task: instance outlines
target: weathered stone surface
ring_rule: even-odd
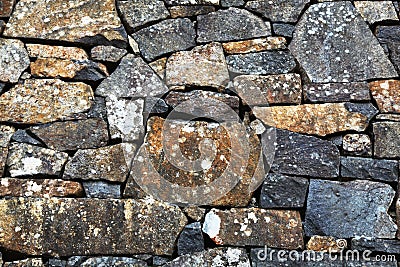
[[[339,2],[328,2],[312,5],[304,14],[297,25],[294,37],[289,48],[304,69],[311,81],[317,83],[362,81],[377,78],[388,78],[397,76],[396,71],[376,39],[373,35],[368,26],[357,12],[351,2],[347,1],[341,1]]]
[[[196,222],[190,224],[186,226],[179,236],[177,245],[178,251],[178,255],[182,255],[203,251],[204,249],[204,240],[200,222]]]
[[[92,198],[120,198],[121,196],[121,185],[119,184],[113,184],[102,181],[83,181],[82,183],[87,197]]]
[[[222,44],[225,52],[228,54],[234,54],[243,53],[258,52],[267,50],[282,49],[286,49],[286,39],[283,37],[267,37],[263,38],[259,38],[250,40],[231,42],[225,43]]]
[[[14,128],[10,126],[0,125],[0,177],[3,177],[5,165],[6,165],[9,144],[13,134],[14,134],[15,130]]]
[[[203,43],[201,42],[223,41],[221,42],[230,41],[236,41],[271,35],[271,27],[269,22],[265,22],[260,18],[246,10],[245,10],[232,7],[226,10],[220,10],[204,15],[199,15],[197,18],[197,41]]]
[[[354,1],[354,4],[357,10],[365,20],[371,24],[378,22],[390,20],[398,21],[399,19],[398,17],[392,1]]]
[[[13,135],[11,139],[12,141],[21,143],[25,143],[33,145],[37,145],[41,146],[42,144],[43,143],[33,137],[25,130],[18,129]]]
[[[376,101],[378,105],[380,112],[385,112],[389,113],[391,112],[396,113],[400,113],[400,81],[396,80],[383,80],[379,81],[369,82],[371,92],[373,97]]]
[[[400,122],[378,122],[373,124],[373,130],[375,139],[374,146],[374,156],[381,158],[396,158],[400,157],[400,138],[399,140],[400,132]]]
[[[256,75],[243,75],[235,77],[233,83],[235,92],[240,96],[244,103],[252,106],[257,105],[263,105],[283,103],[290,104],[290,103],[297,104],[301,104],[302,94],[301,76],[293,73],[288,74],[262,76]],[[250,104],[246,102],[246,99],[250,100]],[[260,97],[260,92],[263,97]]]
[[[93,60],[111,62],[117,62],[128,53],[125,49],[121,49],[113,46],[97,46],[93,48],[92,48],[90,53]]]
[[[339,248],[338,243],[338,242],[336,238],[329,236],[320,236],[316,235],[311,237],[306,246],[307,250],[309,250],[321,252],[329,252],[336,253],[341,251],[346,247],[343,247],[341,243]]]
[[[400,37],[399,39],[400,33],[400,27],[396,25],[394,26],[378,26],[376,29],[376,33],[375,31],[376,36],[383,47],[387,55],[389,55],[391,61],[395,66],[398,72],[400,71]]]
[[[27,179],[5,178],[0,178],[0,197],[47,197],[45,198],[53,197],[78,197],[83,195],[83,189],[80,183],[72,181],[66,181],[58,179]]]
[[[30,175],[52,175],[56,176],[60,175],[61,171],[65,164],[68,159],[68,154],[45,148],[34,146],[28,144],[18,143],[13,143],[10,147],[7,160],[7,164],[11,177],[14,177]]]
[[[67,262],[68,261],[55,258],[51,258],[49,259],[48,259],[47,263],[47,267],[67,267],[67,266]],[[72,267],[73,266],[68,266],[68,267]]]
[[[291,38],[292,38],[294,30],[295,30],[295,26],[290,24],[284,23],[275,23],[272,25],[274,33],[277,35],[286,37]]]
[[[376,116],[376,120],[391,121],[395,121],[399,122],[400,120],[400,114],[379,114]]]
[[[23,72],[23,71],[29,67],[29,59],[28,54],[25,48],[23,43],[19,40],[11,39],[6,39],[0,38],[0,82],[7,82],[16,83]]]
[[[397,227],[387,212],[396,192],[387,184],[359,180],[348,182],[341,182],[318,180],[311,180],[309,190],[304,228],[306,236],[319,235],[326,235],[333,236],[337,238],[349,238],[357,236],[364,236],[382,238],[395,238]]]
[[[243,6],[245,4],[244,0],[221,0],[220,3],[222,7],[234,7],[232,6],[238,7]]]
[[[297,175],[304,175],[316,177],[337,177],[339,173],[340,154],[338,149],[332,142],[323,140],[312,136],[308,136],[284,130],[276,129],[276,148],[274,162],[271,168],[275,173],[279,173]],[[268,138],[268,134],[264,133],[261,138]],[[264,151],[264,154],[269,153],[269,151]]]
[[[60,122],[31,127],[29,130],[31,132],[50,148],[60,151],[93,148],[101,147],[106,145],[108,141],[108,131],[106,122],[101,119],[86,119],[88,120],[83,120]]]
[[[150,63],[149,64],[149,65],[158,76],[163,80],[165,80],[165,74],[167,59],[166,57],[154,61]]]
[[[0,121],[5,121],[28,124],[45,123],[72,117],[76,114],[86,111],[91,107],[93,99],[93,93],[91,87],[83,83],[67,83],[57,79],[35,80],[26,80],[21,84],[16,85],[10,90],[0,96]]]
[[[168,91],[167,87],[156,73],[139,57],[129,54],[123,58],[116,70],[107,78],[102,82],[96,90],[96,94],[102,96],[129,97],[142,97],[162,95]]]
[[[218,6],[220,2],[220,0],[165,0],[166,4],[170,6],[183,5],[216,5]]]
[[[351,240],[351,246],[353,250],[357,250],[362,251],[369,250],[371,251],[391,254],[400,254],[400,241],[398,240],[392,240],[375,238],[361,237],[356,237]]]
[[[246,209],[231,209],[226,211],[213,209],[208,213],[207,212],[203,226],[203,231],[217,244],[223,245],[244,246],[265,246],[290,249],[297,249],[303,247],[303,240],[302,225],[300,215],[297,211],[269,210],[254,208],[248,208]]]
[[[0,4],[0,18],[6,18],[10,16],[12,12],[13,8],[14,5],[16,1],[14,0],[2,0]]]
[[[63,179],[102,180],[106,180],[114,182],[124,182],[126,179],[129,172],[129,156],[135,152],[135,145],[126,143],[95,149],[78,150],[73,157],[67,164],[64,172]]]
[[[39,44],[26,44],[27,49],[29,57],[40,58],[47,58],[64,59],[87,60],[88,56],[86,52],[82,48],[74,47],[55,46]]]
[[[269,173],[265,178],[262,186],[260,198],[260,206],[263,208],[300,208],[304,206],[305,201],[309,184],[308,179],[299,177],[294,177],[278,174]]]
[[[206,14],[216,11],[214,6],[201,5],[199,6],[187,6],[181,5],[183,6],[173,6],[169,8],[169,12],[170,12],[172,18],[184,17],[188,17]]]
[[[310,0],[296,0],[292,1],[278,0],[268,1],[257,0],[253,1],[247,1],[245,8],[260,14],[264,17],[272,21],[291,22],[297,22],[298,18],[303,10],[306,4],[310,2]]]
[[[370,101],[370,94],[369,87],[367,82],[352,82],[350,83],[337,83],[315,84],[308,84],[304,85],[303,90],[305,100],[312,102],[335,102],[358,101]]]
[[[343,144],[342,142],[344,153],[348,155],[361,155],[372,156],[372,146],[370,137],[366,134],[346,134],[343,138]]]
[[[6,267],[44,267],[46,266],[41,258],[29,258],[27,259],[10,262],[5,262],[3,266]]]
[[[108,43],[112,42],[116,44],[121,45],[127,42],[127,35],[123,27],[116,11],[114,0],[95,1],[85,0],[75,0],[67,2],[59,0],[48,2],[44,0],[24,0],[18,2],[3,35],[10,37],[32,38],[41,39],[86,43],[90,44],[97,43]]]
[[[182,50],[186,50],[196,45],[195,39],[196,35],[193,22],[192,22],[187,18],[179,18],[175,19],[168,19],[138,31],[133,34],[133,37],[139,45],[140,52],[147,61],[151,61],[165,54]]]
[[[253,110],[254,115],[266,124],[275,127],[301,133],[312,134],[323,136],[334,133],[348,130],[363,131],[367,128],[372,117],[378,112],[372,104],[338,103],[328,103],[326,104],[309,104],[294,106],[255,107]]]
[[[0,243],[4,248],[32,255],[45,255],[62,256],[77,255],[132,254],[151,253],[161,255],[171,255],[176,238],[185,225],[187,220],[179,208],[149,199],[140,201],[130,200],[73,199],[69,198],[12,198],[0,200],[0,217],[7,219],[0,221],[0,232],[2,236]]]
[[[207,45],[195,47],[190,51],[184,51],[173,54],[167,61],[166,74],[166,80],[168,85],[187,85],[204,86],[219,87],[228,83],[229,79],[229,74],[222,47],[219,43],[212,43]]]
[[[169,106],[167,105],[163,99],[155,97],[147,97],[145,100],[145,104],[144,111],[143,113],[145,117],[149,114],[160,113],[164,113],[168,111],[169,110]]]
[[[189,218],[196,221],[201,221],[204,217],[206,210],[206,209],[198,207],[199,206],[188,206],[183,209],[183,210],[188,217]]]
[[[107,117],[106,104],[105,99],[101,97],[95,97],[94,102],[92,106],[88,112],[87,115],[88,118],[100,118],[104,120],[105,121],[107,121]]]
[[[5,28],[6,24],[3,20],[0,20],[0,36],[2,34]]]
[[[129,29],[135,31],[140,27],[145,25],[151,22],[161,20],[167,18],[169,15],[169,13],[165,6],[163,1],[159,0],[119,0],[117,5],[122,17],[122,20],[125,22]]]
[[[79,265],[79,267],[92,267],[103,266],[122,267],[146,267],[148,266],[146,262],[135,258],[121,257],[102,256],[104,257],[93,257],[86,260]]]
[[[296,63],[294,57],[287,51],[265,51],[256,53],[240,54],[227,56],[226,61],[227,59],[228,68],[231,72],[245,74],[259,74],[263,75],[268,74],[281,74],[290,72],[296,67]]]

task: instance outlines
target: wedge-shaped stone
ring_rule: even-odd
[[[9,39],[4,39],[0,38],[0,82],[7,82],[16,83],[24,70],[28,68],[29,64],[29,59],[28,54],[25,48],[23,43],[19,40]],[[1,2],[0,7],[1,9]]]
[[[259,0],[253,0],[247,2],[245,6],[246,9],[253,11],[260,14],[264,17],[273,21],[290,22],[297,22],[298,18],[303,10],[306,4],[310,2],[310,0],[290,0],[292,1],[280,0],[267,1]]]
[[[26,44],[27,49],[29,57],[42,58],[49,58],[64,59],[87,60],[88,56],[84,49],[76,47],[53,46],[49,45],[37,44]]]
[[[54,198],[12,198],[0,200],[0,217],[5,219],[0,221],[1,246],[7,249],[30,255],[45,255],[59,256],[82,255],[96,255],[141,254],[172,255],[174,248],[175,240],[187,222],[186,218],[178,207],[148,199],[140,201],[130,200],[117,200]]]
[[[380,112],[387,113],[400,113],[400,81],[396,80],[382,80],[380,81],[375,81],[369,83],[373,98],[375,99],[378,105]]]

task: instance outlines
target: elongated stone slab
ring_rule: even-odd
[[[282,49],[286,49],[286,39],[283,37],[268,37],[264,38],[260,38],[249,40],[230,42],[222,44],[225,52],[228,54],[246,53],[263,51],[267,50]]]
[[[27,50],[30,57],[41,58],[50,58],[65,59],[86,60],[88,59],[88,55],[82,48],[74,47],[55,46],[39,44],[26,44]]]
[[[6,165],[9,144],[12,137],[15,132],[15,130],[13,127],[4,125],[0,125],[0,177],[3,177],[5,165]]]
[[[399,173],[399,164],[397,160],[388,160],[367,158],[355,157],[341,157],[341,176],[344,177],[360,179],[366,179],[379,180],[385,182],[397,182]]]
[[[303,93],[305,99],[311,102],[335,102],[358,101],[367,101],[371,100],[369,87],[367,82],[352,82],[350,83],[334,83],[308,84],[303,87]]]

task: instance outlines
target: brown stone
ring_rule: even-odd
[[[204,5],[200,5],[190,6],[183,5],[181,6],[175,6],[169,7],[169,11],[172,18],[184,17],[188,17],[206,14],[215,11],[215,7],[211,6]]]
[[[400,81],[396,80],[383,80],[381,81],[375,81],[369,83],[373,98],[375,99],[378,105],[380,112],[387,113],[393,112],[396,113],[400,113]]]
[[[27,49],[29,57],[42,58],[68,59],[83,60],[87,60],[88,56],[84,49],[74,47],[54,46],[38,44],[26,44]]]
[[[149,66],[153,69],[155,73],[157,73],[160,78],[164,80],[165,78],[165,72],[167,60],[167,58],[166,57],[157,60],[150,63],[149,62]]]
[[[344,244],[339,244],[341,247],[338,246],[338,242],[336,238],[329,236],[312,236],[308,242],[307,243],[307,250],[311,250],[321,252],[329,252],[336,253],[342,251],[345,247],[341,246]]]
[[[0,18],[5,18],[10,16],[12,12],[13,8],[14,5],[16,1],[14,0],[1,0],[0,3]]]
[[[196,221],[200,221],[203,219],[206,212],[206,209],[198,207],[199,206],[187,206],[189,207],[185,207],[183,210],[188,217],[189,218]]]
[[[277,49],[286,49],[286,39],[283,37],[264,37],[266,38],[261,38],[249,40],[232,42],[224,43],[222,45],[226,53],[229,54],[247,53],[254,52]]]

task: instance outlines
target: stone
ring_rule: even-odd
[[[115,63],[119,61],[127,54],[127,50],[119,48],[112,46],[97,46],[92,48],[90,53],[93,60],[100,61],[111,62]]]
[[[362,251],[369,250],[371,251],[391,254],[400,254],[400,241],[398,240],[391,240],[376,238],[360,237],[356,237],[351,240],[351,246],[353,250],[357,250]]]
[[[293,106],[256,107],[252,110],[255,116],[263,122],[264,124],[291,131],[308,134],[313,134],[323,136],[334,133],[351,130],[360,132],[365,130],[368,126],[370,121],[378,112],[372,104],[338,103],[328,103],[326,104],[308,104]]]
[[[286,74],[282,74],[264,76],[258,75],[241,75],[234,78],[233,82],[234,90],[241,98],[244,104],[252,106],[258,105],[281,104],[300,104],[302,99],[302,87],[300,75],[293,73]]]
[[[308,179],[300,177],[293,177],[279,174],[269,173],[265,178],[261,189],[260,200],[260,206],[263,208],[300,208],[304,206],[308,188],[309,183]]]
[[[88,60],[89,58],[85,50],[81,48],[75,47],[55,46],[39,44],[26,44],[27,49],[29,57],[38,58],[47,58],[60,59],[83,60]]]
[[[83,180],[105,180],[113,182],[124,182],[129,174],[129,162],[130,164],[129,156],[135,152],[135,145],[126,143],[95,149],[78,150],[72,158],[67,164],[63,175],[63,179],[68,180],[82,179]]]
[[[22,41],[14,39],[6,39],[0,38],[0,67],[0,82],[12,83],[16,83],[21,75],[29,66],[30,61],[26,50]]]
[[[183,209],[183,210],[187,216],[189,218],[195,221],[199,221],[203,220],[204,216],[206,212],[206,209],[198,207],[199,206],[188,206]]]
[[[113,184],[102,181],[83,181],[82,183],[87,197],[92,198],[120,198],[121,196],[121,185],[119,184]]]
[[[344,177],[362,179],[368,179],[377,180],[390,183],[397,182],[399,173],[399,165],[397,160],[390,160],[378,159],[355,157],[341,157],[341,175]]]
[[[295,26],[287,23],[273,23],[272,28],[273,26],[273,31],[276,35],[285,37],[292,38],[294,30],[295,30]]]
[[[59,176],[61,173],[64,166],[68,159],[68,154],[63,152],[59,152],[50,149],[34,146],[28,144],[18,143],[14,143],[10,145],[7,161],[8,170],[11,176],[11,177],[41,175],[46,175]]]
[[[135,258],[121,257],[104,256],[102,257],[92,257],[86,260],[79,265],[79,267],[92,267],[103,266],[122,267],[126,267],[130,266],[137,267],[146,267],[148,266],[146,262]]]
[[[72,121],[58,122],[36,126],[30,127],[29,131],[42,141],[48,147],[55,150],[62,151],[82,149],[101,147],[107,145],[108,139],[108,131],[107,124],[104,120],[96,118],[97,119],[92,119]]]
[[[347,1],[341,1],[339,2],[326,2],[313,5],[306,11],[296,26],[296,30],[289,48],[307,74],[310,80],[315,83],[346,82],[363,81],[373,79],[394,77],[398,75],[396,71],[376,39],[351,2]]]
[[[0,20],[0,36],[2,34],[5,28],[6,24],[3,20]]]
[[[347,247],[343,247],[340,243],[340,247],[339,247],[337,239],[331,236],[321,236],[315,235],[311,237],[306,246],[307,250],[312,250],[312,251],[336,253],[342,251],[342,250]]]
[[[74,42],[88,44],[106,44],[110,43],[119,46],[125,46],[127,41],[127,35],[119,18],[116,10],[114,0],[106,0],[101,2],[86,0],[74,0],[67,3],[61,0],[57,0],[50,3],[44,0],[23,0],[18,2],[5,30],[4,35],[8,37],[28,38],[61,41]]]
[[[343,138],[343,150],[345,154],[350,155],[357,155],[372,156],[372,144],[370,138],[367,134],[346,134]]]
[[[215,41],[217,42],[236,41],[249,39],[271,35],[271,28],[270,23],[265,21],[246,10],[231,7],[225,10],[222,9],[205,15],[201,15],[197,16],[197,42],[203,43]]]
[[[88,112],[87,115],[88,118],[99,118],[105,120],[103,121],[107,121],[107,117],[106,104],[105,99],[101,97],[95,97],[94,102],[92,106]]]
[[[128,35],[128,40],[130,48],[132,48],[133,54],[135,55],[139,55],[140,53],[139,46],[137,42],[135,41],[133,37],[129,36]]]
[[[358,101],[370,101],[370,92],[369,87],[367,82],[353,82],[349,83],[329,83],[321,84],[313,83],[304,85],[303,90],[304,99],[310,102],[335,102]]]
[[[170,259],[165,257],[158,256],[154,256],[152,259],[152,262],[153,266],[162,266],[170,261]]]
[[[130,31],[135,31],[141,27],[150,23],[153,22],[165,19],[169,16],[169,12],[165,6],[163,1],[157,0],[120,0],[117,5],[121,15],[122,20],[124,21]]]
[[[314,177],[338,177],[339,173],[340,154],[338,149],[332,142],[320,139],[316,137],[304,135],[284,130],[276,129],[276,148],[273,165],[271,166],[271,170],[277,173],[302,176],[303,175]],[[262,135],[262,139],[268,138],[268,133],[267,132]],[[270,152],[264,150],[264,155]]]
[[[48,79],[42,80],[30,79],[16,85],[8,91],[0,96],[0,121],[5,122],[9,122],[29,124],[46,123],[70,118],[79,113],[85,112],[91,107],[93,99],[93,93],[90,86],[80,82],[67,83],[57,79]]]
[[[400,114],[378,114],[375,118],[377,119],[375,120],[391,121],[395,121],[399,122],[400,120]]]
[[[227,84],[229,80],[229,74],[222,46],[218,43],[212,43],[207,45],[195,47],[190,51],[184,51],[175,53],[168,59],[166,69],[166,80],[168,85],[180,85],[203,86],[209,86],[218,88]]]
[[[114,72],[102,82],[96,90],[96,94],[100,96],[131,97],[144,97],[161,95],[167,92],[168,88],[156,73],[139,57],[129,54],[124,57]]]
[[[42,146],[43,144],[42,142],[33,137],[25,130],[22,130],[20,129],[16,131],[11,138],[12,141],[22,143],[26,143],[28,144]]]
[[[10,262],[4,262],[4,267],[44,267],[46,266],[41,258],[29,258],[27,259]]]
[[[89,257],[83,256],[73,256],[69,258],[68,257],[67,263],[67,267],[78,267]]]
[[[399,73],[400,69],[400,40],[399,36],[400,32],[400,27],[396,25],[392,25],[394,26],[377,26],[375,33],[375,34],[386,53],[397,70]]]
[[[166,4],[169,6],[189,5],[213,5],[217,6],[220,4],[220,0],[165,0]]]
[[[171,15],[171,18],[186,17],[190,17],[194,16],[207,14],[215,11],[215,7],[213,6],[202,5],[198,6],[187,6],[184,5],[180,6],[175,6],[169,7],[169,11]]]
[[[267,37],[263,38],[259,38],[250,40],[231,42],[225,43],[222,44],[225,52],[228,54],[234,54],[243,53],[258,52],[267,50],[284,49],[286,48],[286,39],[283,37]]]
[[[400,157],[400,139],[398,138],[400,135],[400,122],[377,122],[373,124],[373,131],[375,139],[374,146],[374,156],[380,158],[396,158]]]
[[[321,180],[311,180],[310,183],[304,227],[306,236],[319,235],[324,235],[333,236],[337,238],[351,238],[357,236],[364,236],[382,238],[395,238],[397,227],[387,212],[396,192],[389,185],[375,182],[359,180],[347,182],[340,182]]]
[[[292,1],[278,0],[269,1],[255,0],[251,0],[246,3],[245,8],[249,10],[260,14],[264,17],[272,21],[287,22],[297,22],[298,19],[305,6],[311,1],[309,0],[296,0]]]
[[[207,213],[205,219],[203,226],[203,232],[209,235],[214,242],[219,245],[244,246],[268,246],[285,249],[297,249],[303,247],[303,239],[302,224],[299,212],[286,210],[270,210],[255,208],[221,210],[213,209]]]
[[[243,6],[245,4],[244,0],[221,0],[221,3],[220,3],[222,7],[234,7],[232,6],[238,7]]]
[[[52,259],[49,259],[47,263],[47,267],[66,267],[67,263],[67,261],[65,260],[58,259],[54,258],[50,258]]]
[[[169,106],[165,103],[164,99],[159,98],[155,97],[147,97],[145,100],[145,105],[143,115],[147,118],[149,114],[153,114],[164,113],[168,111],[169,110]]]
[[[374,81],[369,83],[371,92],[373,97],[377,103],[379,108],[380,112],[387,113],[400,113],[400,81],[396,80],[382,80],[378,81]]]
[[[178,239],[177,247],[178,249],[178,254],[179,256],[196,252],[200,252],[204,250],[204,240],[200,222],[196,222],[185,226]]]
[[[89,199],[55,198],[11,198],[0,200],[0,217],[8,219],[0,221],[0,233],[3,237],[0,241],[1,246],[7,249],[30,255],[43,255],[63,257],[74,255],[91,255],[142,254],[146,253],[160,255],[169,255],[173,253],[175,240],[188,221],[178,207],[150,199],[143,200]]]
[[[195,46],[196,44],[195,40],[196,34],[193,22],[192,22],[187,18],[177,18],[175,19],[167,19],[138,31],[132,35],[136,42],[138,43],[141,55],[148,61],[152,61],[158,57],[172,52],[176,52],[182,50],[186,50]]]
[[[282,74],[292,72],[296,66],[295,58],[286,50],[282,51],[271,50],[273,51],[267,51],[254,53],[242,54],[230,55],[226,57],[228,68],[232,72],[240,74],[254,74],[258,75],[275,74]]]
[[[378,1],[374,2],[368,1],[354,1],[354,4],[357,10],[361,15],[364,19],[366,21],[371,24],[378,22],[390,20],[391,21],[398,21],[399,19],[398,17],[392,1]]]
[[[0,178],[0,197],[43,197],[47,198],[52,197],[79,197],[83,196],[83,188],[79,182],[70,181],[66,181],[58,179],[27,179],[5,178]]]
[[[8,126],[4,125],[0,125],[0,177],[3,177],[4,173],[4,171],[7,159],[8,151],[10,140],[15,132],[15,128]]]
[[[165,72],[166,68],[167,58],[162,58],[160,59],[159,59],[150,63],[149,64],[149,65],[158,76],[163,80],[165,80]]]
[[[2,0],[0,4],[0,18],[6,18],[10,16],[11,14],[16,1],[14,0]]]

